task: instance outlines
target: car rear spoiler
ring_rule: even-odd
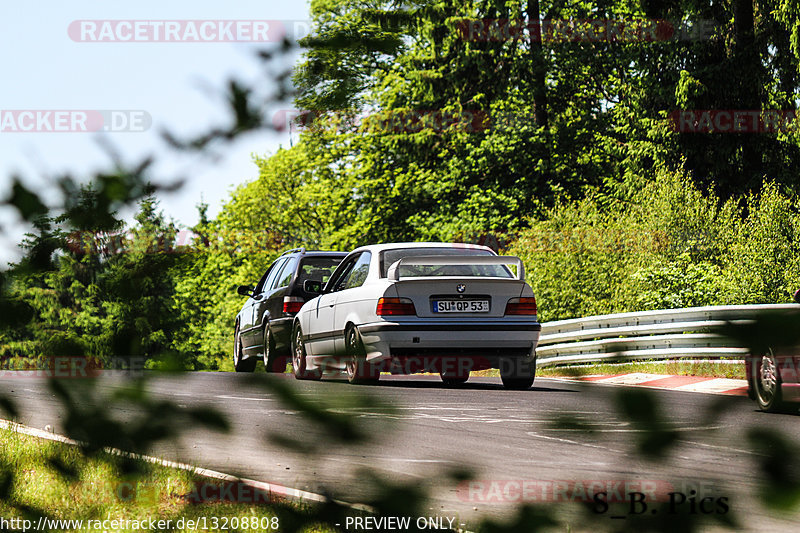
[[[517,265],[517,278],[523,282],[525,279],[525,269],[521,259],[514,256],[485,256],[465,255],[461,256],[457,255],[432,255],[430,256],[413,256],[403,258],[393,263],[389,268],[387,274],[388,279],[394,281],[399,281],[399,270],[401,266],[416,265]]]

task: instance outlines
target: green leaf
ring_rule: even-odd
[[[37,194],[25,187],[18,178],[14,178],[12,188],[11,196],[4,202],[15,207],[23,219],[30,221],[47,214],[48,209]]]

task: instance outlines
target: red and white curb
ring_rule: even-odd
[[[639,373],[628,373],[615,375],[596,375],[572,377],[558,377],[548,378],[574,382],[588,382],[612,385],[641,386],[659,389],[739,396],[747,396],[747,380],[722,378],[690,376],[676,376],[659,374]]]

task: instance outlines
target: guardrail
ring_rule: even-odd
[[[712,332],[716,328],[730,322],[734,323],[752,321],[756,314],[767,311],[796,310],[800,308],[797,304],[771,304],[767,305],[715,306],[615,314],[543,323],[537,351],[537,366],[541,367],[577,363],[589,363],[603,361],[625,361],[659,359],[671,359],[688,357],[705,359],[744,358],[748,352],[746,348],[739,346],[732,340]]]

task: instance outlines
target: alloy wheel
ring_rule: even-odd
[[[775,363],[771,356],[766,355],[762,357],[759,378],[764,396],[771,398],[775,393],[777,386],[777,371]]]
[[[346,373],[349,381],[354,382],[357,378],[356,374],[358,365],[357,357],[358,357],[356,346],[356,338],[355,329],[352,328],[348,330],[346,341],[347,354],[346,369]]]
[[[781,380],[778,367],[777,360],[771,350],[762,356],[755,369],[755,392],[756,400],[762,410],[772,412],[781,412],[784,406],[781,397]]]
[[[294,349],[292,353],[292,361],[294,370],[296,374],[300,373],[301,369],[301,365],[304,363],[303,358],[303,346],[302,331],[298,326],[295,331],[295,336]]]

